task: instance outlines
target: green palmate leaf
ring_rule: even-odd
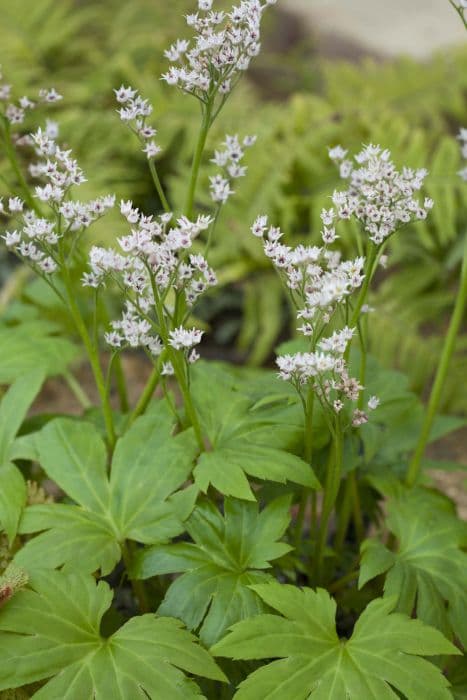
[[[27,542],[16,558],[25,567],[58,566],[75,567],[78,555],[80,570],[90,572],[100,569],[105,575],[113,568],[121,556],[121,545],[128,539],[143,543],[165,542],[183,531],[183,520],[189,515],[194,504],[193,488],[176,493],[188,478],[197,449],[191,429],[172,438],[172,418],[162,401],[160,409],[138,419],[127,433],[117,443],[112,462],[110,476],[107,475],[107,454],[105,445],[96,427],[89,423],[65,419],[52,420],[38,435],[36,441],[40,462],[47,473],[77,505],[54,504],[30,506],[25,511],[20,525],[21,533],[42,533]]]
[[[379,472],[387,473],[388,467],[393,469],[400,464],[404,464],[415,448],[424,418],[425,409],[419,398],[409,390],[407,377],[399,372],[381,367],[372,356],[367,357],[367,370],[365,382],[367,399],[372,395],[377,395],[381,402],[370,421],[359,430],[358,446],[356,450],[356,463],[363,463],[366,470],[372,473]],[[432,442],[456,430],[465,425],[465,419],[449,416],[437,416],[428,439]],[[360,359],[359,352],[352,352],[351,359],[355,374],[358,375]]]
[[[211,649],[213,655],[239,659],[278,659],[254,672],[241,684],[235,696],[236,700],[277,700],[285,698],[296,700],[383,700],[398,699],[395,689],[409,700],[450,700],[452,696],[448,689],[448,682],[437,667],[420,657],[441,654],[459,654],[458,650],[437,631],[402,614],[392,612],[395,603],[394,599],[377,599],[371,602],[359,617],[350,640],[338,639],[335,623],[336,603],[325,590],[300,589],[276,582],[252,587],[265,603],[285,617],[269,614],[261,615],[234,625],[231,632]]]
[[[209,439],[212,450],[201,454],[194,472],[195,482],[204,493],[211,484],[225,495],[253,501],[255,499],[247,477],[284,483],[290,481],[312,488],[318,488],[319,484],[311,467],[299,457],[289,451],[297,439],[297,423],[284,413],[280,414],[255,408],[256,402],[242,392],[232,376],[218,369],[216,375],[216,391],[212,392],[213,377],[206,372],[206,367],[202,365],[194,375],[193,391],[204,431]],[[303,424],[298,429],[299,435],[303,436]]]
[[[385,595],[397,598],[397,610],[410,614],[415,607],[419,618],[425,622],[439,628],[448,636],[455,634],[465,646],[467,642],[467,622],[465,614],[467,603],[467,590],[465,584],[467,573],[467,555],[461,551],[460,546],[465,536],[465,525],[444,509],[433,507],[433,500],[410,494],[390,501],[388,505],[388,517],[386,523],[391,532],[398,538],[398,548],[396,552],[389,551],[380,541],[372,539],[365,541],[362,546],[362,558],[359,585],[362,586],[377,575],[386,574],[384,587]]]
[[[39,368],[48,376],[52,376],[62,373],[67,367],[78,355],[78,349],[68,340],[50,335],[56,328],[42,321],[33,321],[13,327],[0,326],[0,346],[2,350],[0,362],[0,383],[11,383],[25,374]]]
[[[159,609],[159,613],[180,617],[190,629],[197,629],[201,624],[200,635],[204,643],[211,644],[222,636],[227,627],[241,619],[256,614],[264,609],[261,600],[251,588],[251,584],[263,582],[271,578],[262,570],[270,568],[270,562],[288,552],[292,547],[280,541],[290,521],[290,497],[277,499],[259,513],[257,504],[226,498],[224,518],[209,500],[199,504],[186,524],[186,528],[194,542],[152,547],[141,553],[135,564],[133,576],[137,578],[145,578],[156,575],[180,572],[186,572],[171,585]]]
[[[22,474],[11,461],[16,455],[18,442],[16,435],[26,415],[44,380],[44,373],[41,369],[28,373],[16,380],[3,397],[0,404],[0,526],[6,533],[11,543],[16,535],[18,524],[26,499],[26,486]]]
[[[0,462],[2,464],[11,459],[11,450],[18,431],[32,403],[40,389],[44,380],[44,374],[40,369],[26,374],[16,380],[3,397],[0,404]]]
[[[20,519],[26,500],[27,491],[24,479],[18,468],[12,463],[7,463],[0,466],[0,526],[5,532],[10,542],[15,538],[17,532]]]
[[[0,611],[0,689],[13,688],[41,680],[50,679],[47,684],[32,696],[38,700],[110,700],[186,698],[200,697],[200,689],[179,670],[223,681],[225,677],[207,652],[197,644],[195,638],[182,628],[178,621],[149,614],[133,618],[109,638],[103,638],[100,633],[101,619],[111,605],[112,593],[106,582],[96,583],[92,576],[51,571],[36,571],[30,580],[30,588],[19,591]]]

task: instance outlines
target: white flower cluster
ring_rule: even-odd
[[[10,124],[23,124],[27,110],[31,110],[35,108],[38,103],[25,96],[20,97],[17,102],[11,101],[12,93],[12,85],[5,83],[0,83],[0,102],[6,103],[4,115]],[[50,89],[40,89],[37,101],[44,103],[55,103],[63,98],[54,88]],[[3,78],[2,72],[0,68],[0,82]]]
[[[392,162],[390,152],[374,145],[370,144],[354,157],[354,162],[346,157],[348,152],[339,146],[330,149],[329,154],[332,160],[338,165],[341,178],[349,181],[348,189],[344,191],[335,191],[332,197],[333,206],[330,210],[323,209],[321,217],[324,225],[323,238],[328,244],[336,238],[335,224],[340,220],[345,220],[356,217],[375,245],[380,245],[400,227],[413,221],[425,219],[434,202],[427,197],[422,205],[414,195],[420,190],[427,173],[425,169],[414,170],[404,167],[400,173]]]
[[[245,176],[247,170],[247,166],[242,166],[241,163],[245,154],[244,149],[253,146],[256,141],[256,136],[249,136],[245,137],[241,144],[238,135],[231,136],[226,135],[226,139],[222,145],[226,147],[220,151],[215,151],[214,157],[210,161],[224,170],[215,176],[210,177],[210,187],[211,197],[214,202],[225,203],[234,192],[231,188],[231,181]]]
[[[463,159],[467,161],[467,128],[461,128],[458,137],[461,143],[461,154]],[[467,166],[457,172],[463,180],[467,181]],[[466,6],[467,8],[467,0],[465,0]]]
[[[212,10],[213,0],[199,0],[198,4],[199,12],[186,16],[187,24],[195,30],[196,34],[192,41],[179,40],[166,51],[165,55],[173,65],[169,69],[162,77],[168,84],[178,86],[184,91],[198,97],[205,104],[218,93],[225,95],[231,91],[238,76],[248,69],[251,59],[260,52],[260,25],[263,12],[268,5],[273,5],[278,0],[267,0],[263,3],[259,0],[243,0],[228,13]]]
[[[320,340],[317,345],[317,349],[313,352],[279,356],[276,361],[279,368],[279,377],[286,381],[290,381],[299,392],[303,385],[311,385],[316,395],[323,404],[336,414],[340,413],[344,407],[344,401],[357,402],[364,387],[354,378],[350,377],[344,355],[347,347],[354,334],[354,330],[346,326],[341,330],[334,332],[330,337]],[[367,413],[355,408],[352,415],[352,426],[357,427],[368,421]],[[380,402],[373,395],[368,402],[368,410],[374,410]]]
[[[348,261],[342,261],[339,252],[330,250],[326,247],[300,245],[292,248],[279,242],[283,235],[280,229],[268,225],[268,217],[261,216],[256,219],[251,229],[253,234],[263,239],[264,252],[272,261],[286,285],[290,289],[298,310],[298,317],[306,322],[299,330],[306,336],[316,336],[322,332],[322,323],[327,324],[337,307],[362,284],[365,259],[361,257]]]
[[[163,348],[161,337],[161,323],[170,327],[172,316],[166,306],[167,297],[172,289],[177,291],[190,308],[199,296],[217,282],[215,274],[203,256],[188,253],[194,239],[212,223],[211,217],[201,216],[193,223],[184,216],[177,220],[176,225],[170,226],[173,214],[163,214],[155,219],[141,214],[129,201],[120,203],[121,213],[132,226],[131,233],[118,239],[121,252],[94,246],[90,253],[90,272],[84,275],[82,284],[96,288],[104,284],[107,278],[114,280],[126,297],[128,304],[121,320],[112,323],[112,331],[106,337],[108,343],[115,347],[146,347],[152,355],[159,355]],[[201,340],[201,332],[196,330],[189,331],[181,327],[170,332],[169,344],[175,349],[189,350]],[[154,314],[155,308],[164,313],[163,320]],[[188,359],[197,359],[197,355],[192,353]]]
[[[71,151],[62,150],[50,134],[57,134],[57,130],[50,128],[45,131],[40,129],[30,136],[30,143],[34,145],[36,154],[42,159],[30,166],[30,172],[33,177],[42,178],[46,184],[35,186],[35,198],[49,206],[49,216],[42,216],[37,211],[25,210],[24,202],[17,197],[9,199],[8,208],[0,201],[0,212],[17,220],[20,226],[15,230],[6,232],[3,237],[8,248],[27,260],[41,274],[50,274],[56,271],[60,263],[57,253],[57,245],[64,236],[70,232],[79,235],[110,208],[114,207],[115,197],[111,195],[98,198],[85,203],[69,199],[69,194],[72,187],[81,185],[85,180],[82,170],[71,156]]]
[[[143,147],[142,149],[148,159],[155,158],[162,150],[160,146],[155,142],[154,138],[158,132],[152,126],[147,123],[147,117],[151,115],[153,110],[152,106],[147,99],[143,99],[137,90],[122,85],[119,89],[114,90],[117,102],[122,105],[117,111],[122,121],[135,133]]]
[[[297,318],[303,323],[298,329],[303,335],[309,338],[311,351],[278,357],[279,377],[292,383],[300,394],[303,386],[311,386],[321,403],[336,414],[340,413],[344,406],[344,400],[357,402],[363,388],[355,378],[350,377],[346,360],[344,356],[356,329],[346,326],[328,337],[324,337],[328,325],[338,308],[345,308],[348,297],[363,283],[365,259],[361,257],[348,261],[342,260],[339,252],[324,247],[299,245],[294,249],[279,242],[283,235],[280,229],[268,225],[268,216],[259,216],[251,228],[254,235],[263,239],[263,245],[266,256],[270,258],[290,292],[297,310]],[[366,414],[355,409],[352,420],[354,426],[366,422]],[[372,405],[377,401],[373,396]]]

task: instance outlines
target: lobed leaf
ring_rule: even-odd
[[[6,533],[10,543],[15,538],[19,522],[26,500],[26,486],[22,474],[11,460],[17,458],[17,443],[16,434],[21,426],[32,403],[40,389],[44,379],[44,372],[39,369],[28,373],[16,380],[4,395],[0,403],[0,525]]]
[[[272,502],[259,513],[257,504],[233,499],[225,499],[223,516],[212,503],[207,500],[199,504],[184,526],[195,543],[180,542],[170,545],[154,546],[142,551],[136,559],[132,574],[136,578],[146,578],[161,574],[186,572],[171,584],[159,609],[159,613],[179,617],[191,630],[200,627],[200,637],[206,644],[211,644],[222,636],[228,626],[241,619],[257,614],[265,608],[251,586],[271,578],[263,571],[271,566],[270,562],[291,550],[289,545],[278,541],[283,535],[290,521],[290,497],[285,497]]]
[[[268,480],[284,484],[289,481],[311,488],[319,488],[319,483],[311,466],[289,450],[297,439],[297,424],[285,412],[281,414],[258,408],[255,401],[243,392],[241,384],[230,374],[216,367],[216,392],[211,391],[213,378],[207,374],[206,366],[197,367],[192,384],[194,396],[204,431],[209,439],[212,449],[201,454],[193,473],[196,483],[204,493],[211,485],[225,495],[251,501],[255,499],[247,476],[262,480]],[[298,425],[298,436],[303,437],[303,424]]]
[[[223,681],[225,677],[212,658],[181,625],[178,621],[149,614],[131,619],[109,638],[101,637],[100,630],[101,619],[111,605],[112,593],[108,585],[103,581],[96,583],[91,575],[37,570],[31,578],[30,588],[19,591],[0,611],[0,653],[2,657],[0,672],[0,689],[14,688],[37,681],[49,679],[45,685],[32,696],[38,700],[66,699],[95,700],[150,698],[154,700],[197,698],[201,697],[200,688],[181,671]]]
[[[100,569],[104,575],[112,570],[121,557],[121,546],[127,539],[143,543],[165,542],[184,531],[183,521],[190,515],[196,496],[193,488],[180,491],[190,474],[197,448],[191,429],[172,437],[173,420],[164,407],[138,419],[123,437],[118,440],[112,462],[111,473],[107,475],[107,454],[104,442],[95,425],[70,419],[56,419],[47,424],[36,437],[39,460],[47,474],[72,498],[76,505],[60,504],[30,507],[25,510],[20,527],[22,533],[41,533],[28,541],[16,556],[16,561],[26,568],[41,566],[75,568],[78,555],[81,571],[90,572]]]
[[[278,659],[255,671],[241,684],[235,696],[236,700],[278,700],[284,698],[323,700],[389,700],[398,698],[395,688],[409,700],[448,700],[452,697],[448,689],[449,683],[438,668],[420,657],[438,654],[459,654],[458,650],[436,630],[393,611],[395,599],[377,599],[371,602],[359,617],[350,640],[338,639],[335,621],[336,604],[324,589],[302,589],[274,582],[252,587],[266,604],[279,612],[284,616],[265,614],[237,623],[226,636],[211,648],[213,655],[237,659]]]
[[[467,573],[467,555],[460,549],[465,535],[465,526],[451,513],[438,507],[433,507],[433,499],[420,493],[409,494],[392,499],[388,505],[387,527],[398,539],[398,550],[392,553],[377,539],[366,540],[362,545],[361,569],[359,583],[360,587],[377,575],[386,574],[384,588],[385,596],[394,597],[397,602],[397,609],[410,615],[415,606],[418,618],[438,628],[447,636],[456,635],[465,646],[467,642],[467,624],[464,613],[467,605],[467,591],[465,585]]]

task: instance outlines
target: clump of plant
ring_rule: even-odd
[[[345,183],[322,212],[321,245],[287,246],[267,212],[259,212],[250,229],[275,269],[295,309],[301,338],[278,350],[277,371],[254,371],[201,360],[204,328],[196,313],[199,298],[215,293],[217,277],[209,259],[223,205],[235,192],[235,181],[248,175],[244,152],[257,144],[253,136],[228,135],[212,156],[211,207],[199,204],[197,184],[210,130],[243,72],[260,50],[260,20],[271,1],[244,0],[228,12],[214,10],[212,0],[199,0],[198,11],[186,17],[195,38],[178,41],[165,53],[171,64],[163,78],[199,102],[201,120],[183,209],[174,211],[159,179],[157,164],[160,150],[150,104],[135,88],[123,86],[115,90],[119,116],[139,141],[164,210],[148,216],[126,200],[118,205],[124,222],[112,248],[86,244],[94,224],[116,206],[114,194],[83,201],[75,192],[87,179],[69,149],[61,146],[55,124],[22,134],[24,111],[36,108],[32,98],[11,99],[9,86],[2,85],[1,139],[16,182],[1,211],[9,219],[4,244],[37,274],[73,327],[92,372],[100,402],[94,407],[69,368],[77,349],[49,319],[29,318],[20,303],[0,328],[6,344],[0,374],[8,388],[0,402],[0,522],[2,529],[0,595],[0,689],[39,698],[218,698],[439,699],[454,697],[463,672],[456,662],[466,641],[463,530],[451,502],[431,487],[422,466],[427,442],[457,428],[461,421],[436,414],[467,297],[467,253],[456,303],[427,410],[410,391],[403,375],[380,368],[368,352],[368,328],[373,319],[367,296],[378,267],[385,264],[393,237],[404,235],[404,225],[427,217],[435,202],[421,194],[426,170],[396,169],[388,151],[370,143],[352,158],[335,144],[329,153]],[[46,377],[62,374],[83,405],[82,416],[26,416]],[[151,361],[154,369],[138,400],[132,405],[121,356],[128,349],[140,349]],[[345,219],[355,222],[354,255],[344,258],[335,245]],[[46,103],[61,99],[54,89],[40,93]],[[110,291],[121,303],[117,314],[107,303]],[[24,176],[18,156],[20,148],[30,166]],[[42,342],[31,356],[32,333]]]

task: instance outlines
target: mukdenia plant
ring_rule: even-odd
[[[285,287],[297,325],[298,337],[278,348],[275,370],[250,370],[202,360],[205,325],[199,314],[199,298],[216,293],[217,278],[209,253],[223,205],[235,192],[235,180],[248,175],[246,151],[255,144],[255,136],[230,134],[210,151],[209,132],[239,79],[260,50],[261,19],[272,0],[244,0],[227,12],[214,8],[212,0],[199,0],[197,10],[186,19],[195,37],[178,41],[165,52],[170,64],[162,79],[200,101],[201,117],[183,209],[174,207],[156,168],[160,152],[152,106],[135,88],[123,85],[115,90],[118,116],[135,135],[147,160],[161,211],[145,212],[111,194],[83,201],[78,192],[86,177],[52,121],[28,129],[35,99],[13,100],[10,85],[0,85],[2,151],[11,165],[12,191],[2,198],[5,247],[39,277],[1,320],[3,393],[0,410],[0,696],[113,700],[192,698],[371,700],[395,698],[440,700],[463,697],[463,670],[456,658],[467,641],[465,531],[450,500],[431,486],[425,460],[426,444],[463,425],[463,420],[436,415],[467,298],[467,251],[455,307],[427,408],[410,392],[404,375],[379,367],[371,355],[367,331],[372,321],[371,290],[390,254],[392,236],[405,236],[407,224],[427,218],[434,202],[422,193],[426,170],[396,167],[388,150],[370,143],[352,158],[336,144],[328,151],[343,181],[322,213],[322,244],[291,246],[269,212],[260,212],[250,227]],[[47,377],[61,375],[82,405],[81,415],[28,414]],[[130,350],[153,369],[140,396],[130,402],[123,355]],[[100,402],[95,407],[74,375],[72,363],[80,352],[86,354]],[[353,231],[354,254],[344,258],[339,241]],[[61,98],[54,89],[39,93],[44,104]],[[107,214],[117,207],[121,216],[120,228]],[[106,246],[97,236],[107,228]],[[68,328],[73,342],[59,336]],[[208,177],[198,177],[205,163]]]

